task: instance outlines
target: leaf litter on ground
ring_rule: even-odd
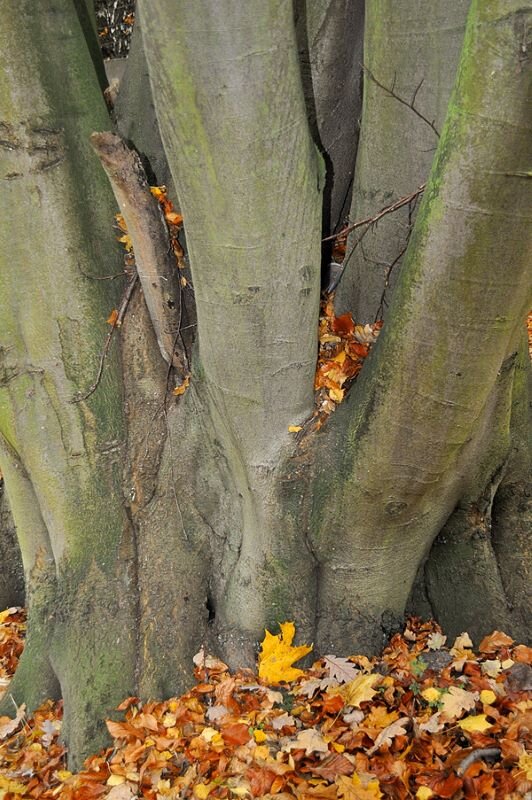
[[[118,708],[124,719],[106,723],[114,745],[88,758],[81,772],[73,774],[68,770],[64,746],[59,742],[62,703],[45,702],[31,717],[14,707],[14,719],[0,717],[0,799],[127,800],[246,798],[317,800],[332,798],[351,800],[449,798],[453,800],[513,800],[532,796],[532,756],[527,748],[532,727],[531,668],[532,650],[497,631],[483,639],[476,653],[467,634],[458,637],[449,649],[437,624],[411,619],[402,635],[395,635],[379,657],[327,655],[301,671],[292,665],[311,649],[293,645],[294,623],[284,623],[279,634],[266,633],[259,658],[258,675],[245,668],[232,674],[223,662],[201,650],[194,659],[195,687],[180,697],[148,702],[129,696]],[[9,609],[0,616],[0,674],[11,675],[21,651],[24,615],[22,609]]]

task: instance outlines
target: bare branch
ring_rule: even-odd
[[[99,364],[96,379],[86,392],[77,395],[70,400],[71,403],[77,403],[87,399],[95,392],[101,380],[104,365],[115,330],[121,326],[130,300],[138,278],[138,274],[134,273],[126,287],[123,294],[117,316],[112,325],[106,337],[100,356]]]
[[[186,370],[185,355],[181,347],[174,349],[178,340],[181,314],[181,299],[179,283],[176,274],[176,264],[172,251],[166,223],[157,200],[152,195],[139,156],[129,148],[121,137],[111,132],[94,133],[90,137],[93,148],[97,154],[109,179],[118,204],[124,217],[133,247],[138,274],[160,351],[165,361],[175,367],[183,374]]]
[[[386,215],[393,212],[406,205],[423,193],[426,185],[424,182],[413,192],[400,198],[382,209],[375,215],[357,221],[345,227],[337,233],[322,239],[323,242],[335,239],[337,240],[346,236],[352,231],[360,227],[373,224],[377,222]]]
[[[472,750],[459,764],[456,770],[457,774],[461,776],[465,773],[469,766],[477,761],[486,759],[491,760],[499,760],[501,757],[501,749],[497,747],[488,747],[484,748],[480,748]]]
[[[384,309],[386,292],[389,287],[391,275],[394,268],[401,259],[407,250],[413,228],[413,216],[419,195],[410,201],[408,208],[408,229],[404,245],[398,254],[388,266],[385,277],[384,285],[378,309],[376,314],[375,321],[382,317]]]
[[[376,224],[381,218],[388,214],[393,212],[406,205],[411,205],[423,193],[426,184],[422,184],[413,192],[405,196],[400,198],[374,215],[358,221],[342,229],[339,233],[321,240],[324,241],[343,238],[350,232],[360,227],[366,226],[365,229],[357,239],[344,259],[341,270],[337,274],[327,288],[325,292],[330,293],[336,289],[354,252],[372,225]],[[392,268],[404,253],[404,249],[392,264]],[[411,219],[411,211],[408,218]]]
[[[415,105],[415,101],[418,93],[423,83],[423,80],[419,83],[414,92],[411,101],[407,101],[395,92],[395,77],[391,88],[382,84],[366,66],[362,65],[363,70],[367,73],[370,79],[380,88],[400,103],[414,112],[421,120],[427,124],[438,138],[441,136],[434,124],[434,120],[429,120]]]
[[[84,271],[79,262],[78,263],[78,268],[82,275],[87,278],[91,280],[104,281],[109,280],[113,280],[117,278],[126,276],[126,272],[122,271],[118,273],[113,274],[104,276],[92,275]]]

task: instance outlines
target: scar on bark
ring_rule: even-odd
[[[187,359],[180,337],[181,311],[181,296],[179,283],[176,273],[176,265],[165,220],[158,202],[152,195],[138,154],[129,148],[121,137],[111,132],[94,132],[89,139],[108,177],[116,199],[126,223],[135,256],[136,268],[161,355],[168,365],[177,369],[183,379],[187,373]]]

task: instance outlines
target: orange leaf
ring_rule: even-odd
[[[165,213],[165,218],[168,224],[174,225],[176,226],[181,225],[183,221],[183,216],[173,211],[169,211]]]
[[[503,648],[510,647],[513,643],[514,640],[509,636],[502,632],[497,630],[485,637],[481,642],[479,646],[479,652],[484,653],[494,653]]]
[[[354,333],[355,325],[350,311],[338,317],[332,319],[331,323],[331,327],[334,332],[344,336]]]
[[[172,392],[174,396],[179,396],[184,394],[188,387],[190,383],[190,375],[187,375],[184,379],[181,385],[174,388]]]
[[[117,323],[119,314],[117,309],[113,309],[108,318],[106,321],[108,324],[114,327]]]
[[[226,744],[242,745],[248,742],[251,738],[249,731],[249,726],[243,723],[233,723],[222,728],[221,733]]]

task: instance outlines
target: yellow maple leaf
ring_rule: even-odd
[[[357,707],[363,702],[371,700],[377,691],[372,687],[383,679],[380,674],[371,673],[371,674],[359,676],[352,681],[340,687],[335,687],[331,690],[330,694],[339,694],[344,698],[346,705]]]
[[[295,635],[295,626],[293,622],[280,623],[281,634],[275,635],[266,630],[265,637],[261,644],[261,651],[258,657],[258,673],[260,678],[271,684],[277,684],[281,682],[289,682],[295,680],[303,674],[302,670],[292,667],[294,663],[312,651],[312,645],[291,646]]]
[[[489,722],[485,714],[480,714],[478,715],[465,717],[465,718],[457,723],[460,728],[469,732],[483,732],[492,727],[492,723]]]

